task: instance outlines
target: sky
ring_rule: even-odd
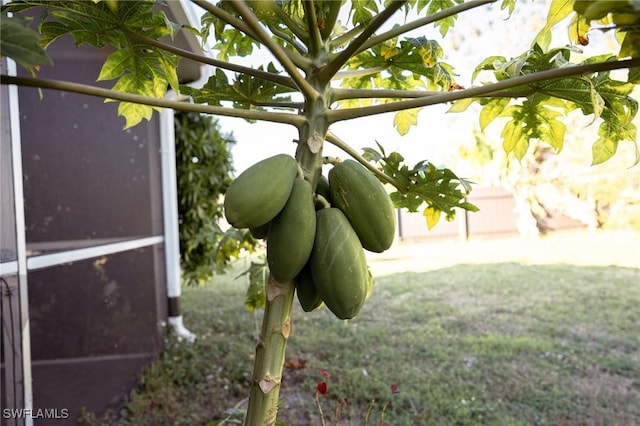
[[[544,24],[548,1],[537,0],[533,1],[520,1],[513,15],[507,19],[507,13],[500,10],[499,3],[474,9],[460,15],[454,28],[442,39],[438,31],[431,26],[405,34],[410,37],[423,36],[438,40],[445,52],[444,61],[452,65],[458,75],[457,83],[465,87],[472,87],[471,76],[473,69],[485,58],[496,54],[509,58],[518,56],[527,50],[536,34]],[[385,114],[336,123],[330,128],[336,135],[360,151],[362,147],[375,147],[376,141],[382,144],[387,152],[397,151],[403,155],[411,165],[426,158],[435,164],[448,166],[454,161],[459,144],[473,141],[473,131],[477,128],[478,109],[472,106],[466,113],[445,113],[450,105],[436,105],[423,108],[418,117],[418,125],[412,128],[407,135],[401,136],[393,126],[393,114]],[[297,132],[294,127],[281,124],[260,122],[251,124],[239,119],[218,117],[222,133],[232,133],[237,142],[233,149],[234,165],[237,174],[260,160],[279,153],[294,154]],[[256,61],[261,63],[274,60],[267,51],[248,58],[246,63],[256,65]],[[345,158],[346,154],[326,142],[323,154]],[[555,36],[553,45],[562,46],[568,42],[560,37]],[[390,20],[389,25],[400,23],[405,17],[399,12],[399,18]],[[473,84],[482,84],[482,74]]]

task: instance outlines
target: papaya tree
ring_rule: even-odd
[[[409,163],[398,153],[385,150],[384,144],[359,152],[332,130],[333,124],[383,113],[395,113],[395,124],[402,133],[417,123],[417,109],[450,102],[452,112],[463,111],[472,103],[481,105],[480,120],[483,127],[498,117],[506,118],[502,132],[504,150],[522,159],[532,143],[545,143],[560,152],[564,137],[563,113],[575,110],[591,117],[599,128],[597,140],[589,141],[594,164],[608,160],[623,141],[637,144],[637,131],[632,122],[638,107],[631,93],[640,81],[640,5],[637,0],[619,1],[554,0],[548,3],[546,26],[534,37],[528,50],[515,58],[493,55],[474,67],[473,76],[491,74],[491,81],[461,86],[451,65],[443,61],[443,49],[438,41],[410,33],[434,25],[444,37],[461,13],[475,13],[493,3],[492,13],[528,6],[512,0],[352,0],[297,0],[221,1],[191,0],[203,11],[199,29],[184,22],[172,22],[155,1],[22,1],[8,2],[2,9],[2,53],[32,71],[32,77],[2,76],[2,83],[81,93],[120,102],[119,111],[130,128],[162,108],[279,123],[296,128],[295,153],[274,155],[247,169],[229,187],[225,201],[225,215],[232,226],[249,229],[258,238],[266,238],[270,278],[265,285],[266,303],[258,345],[245,424],[275,424],[286,343],[291,331],[291,313],[296,291],[305,311],[324,303],[340,319],[356,316],[372,288],[363,250],[381,251],[388,248],[395,232],[392,207],[423,211],[430,227],[442,216],[452,219],[457,209],[476,210],[465,198],[471,185],[450,170],[425,161]],[[77,44],[113,48],[96,80],[115,80],[112,90],[71,82],[38,79],[37,68],[49,64],[46,48],[64,35],[71,35]],[[593,31],[614,31],[620,43],[610,54],[579,60],[572,53],[587,43]],[[180,58],[198,61],[211,68],[210,79],[201,87],[180,86],[175,70]],[[180,49],[172,40],[179,30],[196,33],[217,56]],[[251,56],[258,48],[270,52],[273,62],[249,67],[236,58]],[[566,26],[572,45],[560,47],[552,46],[551,31],[559,25]],[[35,6],[41,7],[35,32],[21,13]],[[344,151],[345,159],[324,157],[323,146],[329,142]],[[190,98],[189,103],[164,98],[168,88]],[[323,165],[333,168],[323,177]],[[389,196],[382,185],[392,189]]]

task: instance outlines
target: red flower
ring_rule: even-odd
[[[329,372],[323,369],[320,369],[320,372],[323,377],[328,377],[330,376]]]
[[[393,384],[390,385],[390,390],[392,394],[395,394],[400,392],[398,384],[393,383]]]
[[[326,394],[327,390],[327,386],[326,382],[319,382],[317,385],[317,392],[323,395]]]

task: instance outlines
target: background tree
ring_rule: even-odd
[[[222,198],[232,179],[232,170],[231,147],[235,142],[232,135],[222,134],[217,120],[213,117],[192,112],[188,113],[178,112],[175,116],[176,148],[176,169],[178,193],[179,233],[182,276],[185,284],[190,285],[207,282],[217,273],[224,271],[232,259],[236,258],[244,251],[252,251],[256,243],[247,230],[228,229],[224,231],[221,226],[223,215]]]
[[[402,0],[385,2],[370,0],[349,2],[316,0],[219,1],[192,0],[205,10],[200,30],[172,21],[150,1],[14,1],[3,7],[2,53],[31,69],[48,61],[43,48],[68,33],[79,44],[114,47],[97,80],[117,80],[111,91],[71,82],[45,81],[34,78],[2,76],[2,83],[71,91],[120,101],[119,110],[129,127],[151,117],[155,108],[168,108],[293,125],[298,131],[295,159],[305,180],[315,189],[319,181],[324,160],[322,148],[326,141],[338,147],[394,189],[390,196],[397,207],[423,211],[430,226],[436,223],[442,213],[450,219],[458,208],[475,209],[464,201],[470,185],[447,168],[439,168],[425,160],[409,165],[399,153],[387,153],[382,145],[361,155],[329,129],[333,123],[384,113],[395,113],[394,125],[403,134],[416,124],[418,108],[457,101],[451,110],[460,112],[474,102],[482,105],[480,117],[483,127],[497,117],[508,117],[502,132],[504,150],[520,159],[528,153],[530,141],[542,141],[561,151],[567,126],[562,122],[562,113],[573,110],[593,116],[599,127],[598,139],[592,142],[593,163],[601,163],[614,155],[621,140],[636,143],[636,129],[631,121],[637,110],[637,102],[629,95],[640,79],[640,15],[637,1],[583,1],[557,0],[550,2],[546,25],[532,42],[531,48],[516,58],[491,56],[475,67],[474,78],[483,70],[492,73],[494,81],[467,88],[456,82],[452,65],[443,62],[443,49],[436,40],[408,35],[414,30],[434,24],[444,36],[455,23],[456,15],[497,1],[491,0]],[[257,347],[247,424],[275,424],[285,347],[290,331],[295,282],[269,280],[262,332]],[[617,32],[622,43],[612,54],[573,62],[572,51],[588,42],[588,33],[596,27]],[[178,56],[198,61],[216,68],[203,88],[180,87],[176,73]],[[171,37],[181,30],[191,31],[214,43],[217,59],[180,49],[162,37]],[[240,65],[234,58],[249,55],[259,46],[268,50],[276,61],[256,68]],[[38,25],[39,35],[29,30],[21,19],[6,16],[37,5],[45,9]],[[551,29],[568,18],[569,35],[574,46],[551,47]],[[191,97],[193,104],[163,99],[168,87]],[[516,0],[501,0],[501,9],[514,10]],[[629,69],[622,78],[613,79],[610,70]],[[399,22],[390,28],[386,25],[393,16],[400,16]]]

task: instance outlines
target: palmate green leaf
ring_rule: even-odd
[[[369,23],[375,14],[379,12],[378,6],[378,2],[374,0],[351,0],[351,8],[350,15],[351,21],[354,26],[361,25],[365,25]]]
[[[631,95],[634,85],[632,81],[638,77],[633,68],[629,74],[631,81],[620,81],[611,79],[608,72],[588,74],[533,84],[529,86],[530,93],[538,93],[535,97],[527,100],[521,105],[513,105],[505,108],[501,115],[499,110],[509,104],[507,100],[474,99],[483,106],[480,116],[480,124],[483,129],[498,116],[511,118],[502,130],[503,146],[507,152],[512,152],[520,159],[526,154],[530,139],[537,139],[547,142],[558,151],[562,149],[562,142],[566,128],[561,119],[561,111],[580,109],[584,115],[592,115],[594,122],[600,119],[615,129],[625,127],[637,113],[638,103]],[[477,66],[473,74],[474,80],[481,71],[492,71],[498,81],[546,70],[556,69],[571,65],[571,49],[564,47],[545,51],[540,44],[534,44],[531,49],[518,57],[507,60],[503,57],[497,56],[487,58]],[[603,62],[616,59],[610,55],[601,55],[584,60],[583,64]],[[451,112],[464,111],[471,101],[465,100],[458,105],[454,105]],[[564,3],[556,2],[558,18],[566,12]],[[614,145],[610,142],[601,142],[597,147],[610,147]],[[612,132],[605,132],[613,138],[619,137],[622,133]],[[608,152],[597,148],[597,152]],[[599,158],[605,157],[599,154]]]
[[[432,14],[447,9],[463,2],[462,0],[431,0],[427,8],[427,13]],[[435,27],[439,29],[442,36],[444,37],[448,32],[455,24],[457,16],[455,15],[436,21],[434,24]]]
[[[249,280],[249,284],[245,298],[245,306],[251,311],[264,308],[266,301],[266,288],[269,278],[269,270],[266,261],[262,262],[252,262],[248,269],[239,276],[247,275]]]
[[[443,212],[448,221],[455,217],[456,208],[472,211],[478,211],[477,207],[465,200],[471,189],[470,182],[460,178],[448,168],[440,168],[427,161],[420,161],[410,168],[401,154],[394,152],[387,155],[379,143],[378,150],[369,147],[364,150],[364,156],[367,160],[378,164],[379,169],[388,176],[394,179],[398,186],[397,191],[390,193],[391,200],[397,208],[404,208],[411,212],[416,212],[424,205],[423,213],[428,221],[429,227],[433,227]]]
[[[501,5],[501,10],[503,10],[507,9],[510,17],[515,8],[516,2],[516,0],[502,0]]]
[[[177,91],[178,87],[178,80],[176,72],[177,64],[177,58],[169,55],[163,51],[151,48],[145,44],[139,43],[130,43],[129,45],[110,54],[105,62],[97,79],[98,81],[118,79],[112,89],[118,91],[138,94],[151,97],[162,98],[166,93],[168,83]],[[119,115],[123,116],[126,121],[125,129],[134,126],[144,119],[150,120],[154,109],[159,111],[160,109],[138,104],[121,103],[118,110]]]
[[[549,9],[545,25],[542,29],[536,36],[533,43],[541,46],[545,51],[550,46],[552,34],[551,33],[552,28],[558,23],[570,15],[573,11],[574,0],[552,0]]]
[[[512,118],[506,124],[501,135],[503,139],[503,147],[507,153],[514,153],[517,158],[521,160],[527,152],[530,140],[535,139],[548,143],[558,152],[562,150],[566,128],[565,124],[558,119],[562,113],[548,106],[547,99],[539,96],[529,98],[520,105],[512,105],[504,109],[501,116]]]
[[[65,34],[70,34],[77,45],[87,44],[100,48],[111,45],[116,50],[109,55],[97,77],[97,81],[116,80],[113,90],[160,98],[164,97],[168,86],[178,91],[177,59],[163,50],[143,44],[130,35],[134,33],[153,39],[169,36],[173,38],[180,27],[169,20],[164,12],[153,10],[157,3],[152,0],[126,1],[117,2],[117,7],[113,7],[113,3],[104,1],[93,2],[76,0],[57,1],[29,0],[29,6],[43,6],[45,11],[39,27],[42,36],[39,41],[40,45],[45,48]],[[137,104],[121,103],[118,109],[120,115],[125,117],[127,128],[137,124],[144,119],[151,119],[153,108]]]
[[[548,83],[541,89],[541,93],[570,101],[586,115],[594,114],[596,118],[600,117],[606,122],[614,126],[622,126],[631,121],[638,111],[638,103],[631,95],[634,85],[630,83],[611,79],[608,73],[599,73],[592,77],[587,76],[565,79]]]
[[[394,118],[393,123],[397,130],[400,135],[406,135],[409,131],[411,127],[417,124],[417,118],[419,109],[409,109],[407,110],[402,110],[395,114]]]
[[[196,102],[220,106],[222,102],[227,101],[232,102],[235,108],[250,109],[266,106],[276,106],[280,102],[288,102],[291,98],[285,94],[293,92],[293,89],[257,77],[244,74],[236,75],[234,80],[230,82],[228,76],[221,69],[216,69],[215,74],[211,76],[202,88],[196,88],[185,86],[181,87],[181,92],[191,96]],[[269,72],[276,73],[275,69],[271,63],[268,67]],[[264,70],[261,65],[258,70]]]
[[[243,57],[250,55],[253,51],[254,46],[260,45],[253,39],[247,36],[235,29],[225,29],[217,40],[218,42],[212,47],[218,51],[217,58],[224,61],[228,61],[232,57],[238,56]]]
[[[52,61],[38,43],[39,35],[28,27],[29,20],[15,17],[10,17],[3,13],[0,22],[0,56],[12,58],[18,64],[28,70],[31,70],[39,65],[52,64]]]
[[[360,77],[343,79],[342,83],[343,87],[356,88],[379,88],[413,90],[419,87],[426,87],[431,90],[449,90],[454,83],[454,73],[451,66],[439,60],[443,55],[442,47],[435,41],[420,37],[400,41],[399,45],[392,45],[388,43],[378,45],[353,57],[347,64],[348,70],[386,69],[385,73],[379,71],[374,74]],[[386,73],[391,74],[390,78]]]
[[[479,119],[480,129],[483,131],[495,118],[499,117],[512,100],[508,98],[498,98],[496,99],[492,99],[486,102],[481,111],[479,115]]]
[[[229,83],[227,75],[221,69],[217,68],[214,74],[210,76],[207,82],[199,89],[188,86],[181,86],[181,93],[191,96],[196,103],[203,103],[215,106],[220,106],[222,101],[228,100],[233,98],[234,94]]]
[[[428,229],[430,230],[439,222],[441,215],[441,210],[436,209],[432,207],[426,207],[423,211],[423,216],[425,217]]]
[[[611,158],[616,153],[618,145],[620,141],[629,141],[635,144],[636,148],[636,156],[634,166],[640,162],[640,150],[638,149],[637,132],[636,126],[632,122],[627,123],[623,126],[614,126],[607,122],[603,122],[599,128],[598,135],[599,137],[592,146],[592,165],[603,163]]]
[[[632,57],[640,57],[640,29],[632,32],[630,31],[624,33],[624,38],[622,42],[618,56],[621,58]]]
[[[499,69],[502,69],[504,65],[507,61],[505,57],[499,56],[490,56],[482,61],[481,63],[477,65],[472,74],[471,82],[473,82],[481,71],[488,70],[495,71]]]

